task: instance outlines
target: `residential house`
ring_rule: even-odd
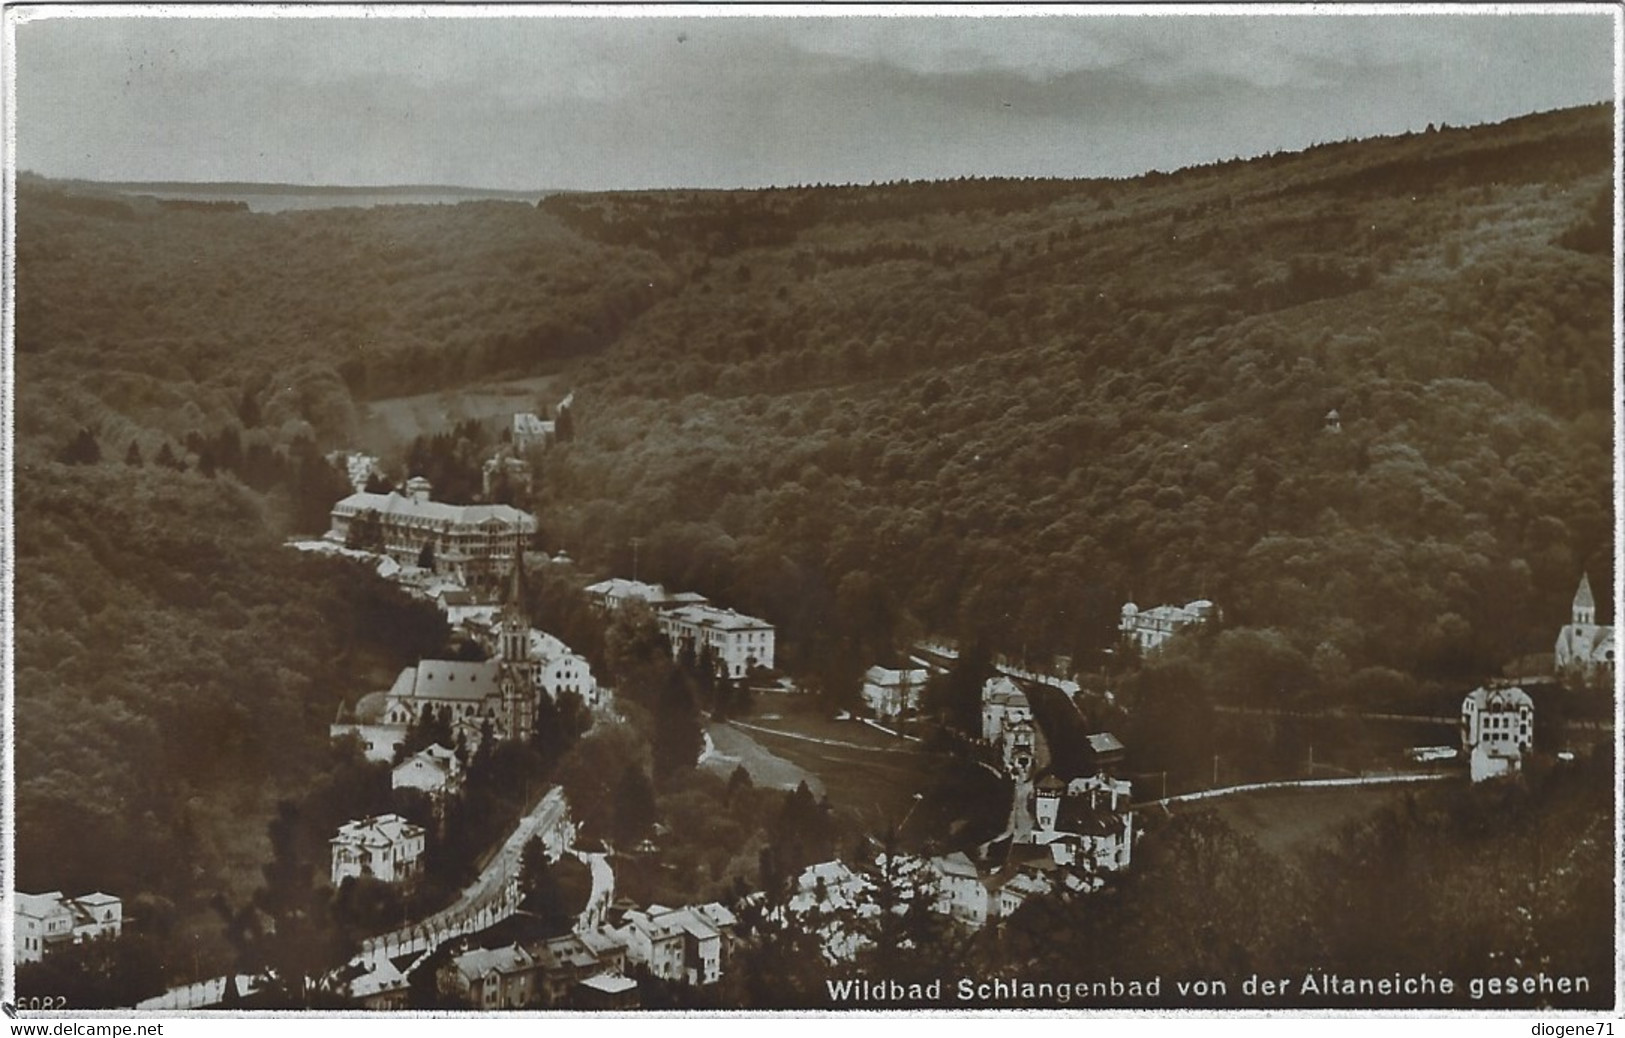
[[[442,990],[454,993],[468,1001],[472,1008],[485,1011],[528,1007],[535,1001],[536,960],[521,946],[514,944],[505,947],[490,949],[481,948],[468,950],[452,958],[439,975]]]
[[[1554,649],[1554,666],[1558,674],[1572,680],[1612,687],[1616,668],[1615,626],[1596,624],[1596,604],[1587,574],[1583,574],[1571,606],[1571,622],[1560,630]]]
[[[406,740],[408,723],[386,721],[391,711],[389,692],[377,691],[362,696],[351,709],[346,709],[342,704],[329,730],[330,738],[335,741],[348,736],[357,738],[368,761],[389,763],[394,760],[396,751]]]
[[[918,713],[928,673],[924,668],[893,669],[875,665],[867,670],[861,692],[862,698],[877,719],[891,720]]]
[[[410,879],[418,873],[425,844],[425,834],[422,827],[409,823],[399,815],[390,814],[347,822],[331,841],[331,883],[336,888],[347,878],[368,875],[385,882],[398,882]]]
[[[937,897],[936,910],[948,915],[956,921],[974,928],[980,928],[988,921],[990,914],[990,893],[977,867],[964,852],[955,852],[949,855],[931,859],[931,866],[936,879]]]
[[[353,962],[341,973],[340,981],[346,985],[349,997],[363,1008],[378,1011],[397,1011],[407,1008],[409,989],[409,979],[392,960],[384,955],[380,954],[364,961]]]
[[[39,962],[50,951],[58,947],[104,936],[117,937],[122,933],[122,900],[112,895],[94,892],[75,898],[66,897],[59,890],[43,894],[16,892],[14,947],[16,963]]]
[[[1515,687],[1480,688],[1465,696],[1462,707],[1461,732],[1463,751],[1468,757],[1472,781],[1476,782],[1520,771],[1523,755],[1532,748],[1533,701],[1522,689]]]
[[[515,450],[522,451],[544,445],[552,439],[556,433],[556,422],[544,419],[533,413],[514,413],[512,418],[511,437]]]
[[[584,657],[575,653],[557,637],[533,628],[528,633],[526,665],[530,671],[532,685],[556,702],[560,694],[573,691],[590,708],[599,702],[598,688],[589,663]]]
[[[626,940],[628,961],[644,968],[653,976],[678,982],[686,978],[685,933],[682,920],[670,909],[653,904],[648,910],[630,909],[618,934]]]
[[[527,946],[536,964],[535,993],[540,1004],[549,1008],[566,1005],[575,986],[583,980],[607,970],[581,934],[567,934],[535,942]]]
[[[1183,606],[1159,605],[1142,611],[1132,601],[1122,606],[1120,628],[1124,637],[1137,646],[1143,654],[1160,649],[1177,631],[1215,620],[1219,612],[1213,602],[1200,598]]]
[[[613,930],[602,928],[579,931],[577,935],[592,954],[602,970],[614,973],[624,973],[627,967],[627,941]]]
[[[982,739],[990,748],[994,759],[1006,773],[1040,766],[1047,756],[1040,745],[1041,735],[1035,727],[1031,705],[1027,695],[1018,682],[1009,676],[999,674],[987,680],[982,691]]]
[[[1036,784],[1032,843],[1048,847],[1056,864],[1076,868],[1093,877],[1128,870],[1131,861],[1133,834],[1133,814],[1129,807],[1132,788],[1130,782],[1096,774],[1062,783],[1051,775]]]
[[[663,585],[621,578],[611,578],[586,587],[585,592],[591,601],[600,609],[611,612],[616,611],[635,601],[644,603],[656,611],[686,605],[705,604],[708,600],[701,594],[690,592],[668,592]]]
[[[454,751],[435,743],[404,760],[392,770],[392,789],[409,788],[418,789],[434,797],[444,796],[455,791],[461,780],[462,767]]]

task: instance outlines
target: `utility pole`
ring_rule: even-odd
[[[632,546],[634,555],[633,560],[633,582],[637,581],[638,577],[638,567],[639,549],[642,538],[638,537],[633,537],[630,541]]]
[[[1210,788],[1217,788],[1218,780],[1218,771],[1219,755],[1215,753],[1213,757],[1213,773],[1212,782]]]

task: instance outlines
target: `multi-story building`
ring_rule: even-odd
[[[707,650],[725,677],[738,680],[755,668],[771,669],[774,665],[775,649],[775,629],[771,624],[729,609],[725,610],[709,605],[686,605],[660,611],[657,615],[658,627],[671,643],[674,655],[687,649],[698,655]]]
[[[625,942],[627,961],[645,968],[652,976],[699,986],[717,983],[722,976],[736,921],[732,913],[719,902],[674,909],[652,904],[647,910],[629,910],[616,936]]]
[[[613,612],[634,601],[642,602],[654,610],[657,626],[670,643],[674,657],[686,650],[698,654],[707,649],[725,677],[732,679],[744,678],[754,668],[772,669],[775,657],[775,628],[765,621],[711,605],[704,596],[691,592],[669,592],[662,585],[618,578],[612,578],[589,586],[584,590],[598,607]]]
[[[1533,746],[1533,700],[1519,687],[1498,688],[1480,688],[1465,696],[1462,707],[1461,732],[1463,751],[1468,756],[1471,778],[1475,782],[1521,770],[1523,755]]]
[[[481,948],[468,950],[456,956],[440,971],[439,980],[442,989],[456,994],[479,1010],[513,1009],[531,1006],[536,998],[535,987],[537,964],[533,956],[517,944],[491,949]]]
[[[1120,630],[1125,638],[1133,642],[1143,654],[1158,649],[1179,630],[1212,621],[1218,615],[1214,603],[1205,599],[1200,599],[1183,606],[1159,605],[1142,611],[1132,602],[1124,604],[1121,613]]]
[[[385,882],[400,882],[411,878],[418,873],[425,844],[425,833],[422,827],[409,823],[399,815],[390,814],[347,822],[331,841],[331,883],[336,888],[347,878],[368,875]]]
[[[519,563],[525,545],[538,528],[532,515],[504,504],[455,505],[432,500],[432,484],[420,476],[407,481],[405,494],[357,492],[333,506],[328,540],[354,547],[381,551],[401,565],[415,565],[429,547],[437,571],[449,574],[466,587],[496,586]]]
[[[877,718],[887,720],[918,713],[928,673],[924,668],[893,669],[876,665],[869,668],[865,675],[861,693],[863,699]]]
[[[695,592],[670,592],[663,585],[621,578],[611,578],[586,587],[585,592],[596,606],[607,611],[615,611],[634,601],[643,603],[656,611],[680,606],[705,604],[709,599]]]
[[[41,961],[45,954],[57,947],[103,936],[117,937],[122,931],[122,899],[100,892],[94,892],[75,898],[66,897],[59,890],[43,894],[16,892],[15,949],[17,963]]]

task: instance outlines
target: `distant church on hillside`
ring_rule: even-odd
[[[1615,626],[1596,624],[1596,605],[1587,574],[1583,574],[1572,604],[1571,623],[1562,628],[1557,638],[1554,651],[1554,667],[1559,676],[1588,683],[1605,683],[1611,686],[1615,675]]]

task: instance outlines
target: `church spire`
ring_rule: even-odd
[[[1581,580],[1573,601],[1573,623],[1577,625],[1587,625],[1595,623],[1595,602],[1589,582],[1589,575],[1583,572]]]

